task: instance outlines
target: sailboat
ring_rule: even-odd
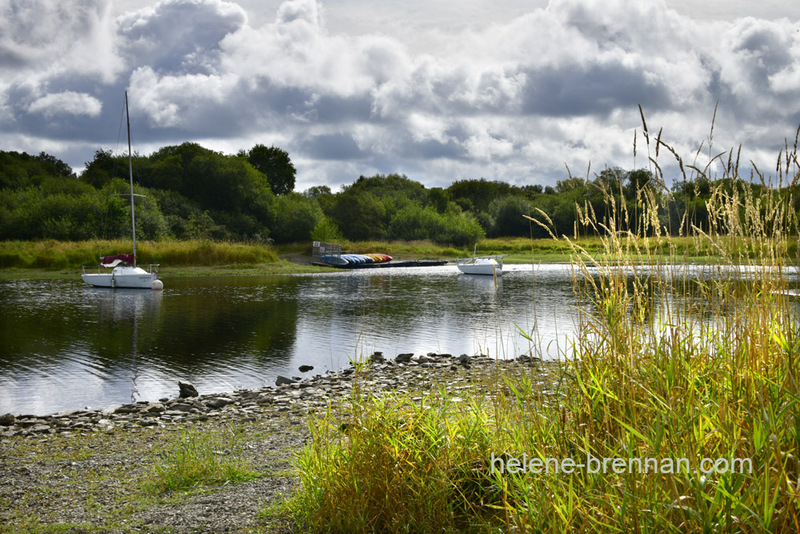
[[[502,275],[503,267],[503,258],[507,255],[477,256],[476,253],[477,243],[472,258],[463,258],[456,260],[456,264],[459,270],[465,274],[482,275],[495,276]]]
[[[163,290],[163,283],[158,278],[158,264],[150,264],[149,271],[137,266],[134,194],[133,185],[132,158],[127,90],[125,96],[125,106],[127,129],[131,216],[131,226],[133,250],[133,254],[119,254],[100,258],[100,265],[97,273],[88,273],[85,266],[81,276],[83,281],[90,285],[97,287],[116,288],[129,288]],[[110,272],[100,272],[104,269],[111,269]]]

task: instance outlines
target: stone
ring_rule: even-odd
[[[0,416],[0,426],[10,426],[15,424],[16,418],[13,414],[9,413],[3,414],[5,415]]]
[[[371,364],[382,363],[386,360],[385,359],[382,352],[376,351],[370,357],[368,361]]]
[[[398,354],[395,359],[395,363],[408,363],[413,358],[414,354],[412,353],[405,353],[401,354]]]
[[[314,366],[308,365],[302,365],[298,367],[299,371],[304,373],[310,371],[314,369]]]
[[[165,409],[163,405],[159,403],[154,403],[150,405],[143,411],[150,414],[155,413],[159,413],[164,411]]]
[[[217,397],[207,401],[204,403],[208,408],[219,409],[224,407],[233,402],[232,399],[225,397]]]
[[[199,394],[197,390],[193,384],[186,382],[178,381],[179,391],[179,397],[182,398],[197,397]]]
[[[288,378],[281,375],[279,375],[276,380],[275,382],[276,386],[289,385],[294,384],[294,380]]]
[[[169,407],[169,411],[177,412],[181,412],[185,413],[190,412],[197,409],[193,406],[188,404],[180,403],[175,403]]]

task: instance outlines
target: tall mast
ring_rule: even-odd
[[[136,239],[135,220],[134,197],[132,165],[131,139],[130,134],[130,125],[128,107],[128,102],[127,91],[125,91],[125,103],[127,128],[128,148],[129,171],[130,191],[131,214],[132,234],[134,264],[134,268],[136,265]]]

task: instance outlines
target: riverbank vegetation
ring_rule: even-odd
[[[295,193],[295,170],[288,153],[278,148],[260,145],[228,156],[193,143],[184,143],[133,157],[138,238],[150,242],[197,240],[224,243],[267,244],[307,243],[313,240],[344,242],[430,242],[444,248],[469,249],[485,239],[548,238],[552,235],[593,238],[612,232],[631,232],[633,236],[650,237],[654,233],[689,238],[712,230],[717,215],[713,211],[718,196],[752,197],[755,205],[771,194],[793,199],[785,207],[793,212],[800,210],[794,183],[766,184],[757,176],[743,177],[729,170],[738,165],[739,153],[719,154],[703,169],[682,161],[668,168],[682,169],[681,174],[666,177],[657,165],[633,169],[609,168],[581,177],[570,175],[550,187],[537,184],[515,185],[482,179],[459,179],[447,187],[429,187],[402,174],[362,176],[335,192],[323,185]],[[131,232],[127,157],[99,149],[79,177],[63,162],[50,155],[0,151],[0,241],[80,241],[126,239]],[[607,217],[609,196],[626,208],[625,217],[615,220],[616,228],[584,224],[585,216]],[[652,203],[648,234],[643,233],[642,202]],[[722,177],[711,177],[707,171],[714,162],[729,167]],[[526,216],[548,221],[546,228],[526,220]],[[653,142],[653,152],[670,150]]]
[[[646,187],[627,192],[635,201],[637,225],[625,228],[634,215],[624,193],[611,186],[602,189],[605,208],[601,213],[585,203],[577,206],[580,233],[597,234],[604,257],[589,252],[574,239],[556,234],[554,221],[541,212],[536,224],[572,250],[574,291],[579,300],[580,333],[563,357],[558,384],[539,380],[536,373],[497,377],[496,395],[441,389],[423,400],[406,395],[379,398],[355,393],[352,398],[352,419],[344,433],[334,410],[311,423],[312,440],[297,460],[303,487],[287,507],[304,530],[341,532],[500,532],[786,532],[800,529],[800,383],[797,376],[800,347],[794,254],[799,224],[792,194],[800,175],[795,146],[779,156],[777,178],[761,177],[762,190],[729,188],[739,178],[737,165],[726,166],[721,179],[712,183],[707,223],[701,227],[685,216],[680,225],[690,227],[694,249],[715,251],[713,264],[693,267],[661,223],[664,197]],[[675,155],[659,137],[646,142]],[[536,331],[521,334],[536,344]],[[635,256],[647,258],[646,266],[629,259]],[[668,250],[666,258],[651,251]]]
[[[183,241],[138,241],[138,256],[140,264],[164,264],[173,267],[211,266],[245,266],[278,262],[278,255],[272,247],[245,243],[216,242],[209,240],[187,240]],[[121,250],[127,250],[130,246],[130,241],[125,239],[105,240],[93,240],[82,241],[0,241],[0,268],[15,270],[24,269],[69,270],[79,269],[83,266],[94,266],[98,264],[100,256],[114,254]]]
[[[485,238],[477,242],[474,247],[443,245],[430,241],[344,241],[345,250],[356,253],[382,252],[402,260],[423,259],[451,260],[471,256],[474,250],[483,255],[505,254],[505,263],[570,263],[576,247],[598,260],[648,262],[657,256],[660,262],[672,258],[682,262],[710,264],[718,260],[719,252],[716,247],[688,237],[672,237],[668,243],[629,236],[625,257],[616,257],[600,237],[583,237],[569,240],[510,238]],[[270,272],[316,272],[319,268],[308,266],[311,256],[311,242],[276,244],[216,241],[208,239],[138,241],[138,257],[141,264],[161,264],[166,275],[224,271],[231,274],[264,274]],[[100,256],[112,254],[130,248],[130,241],[121,238],[112,240],[59,241],[55,240],[23,241],[0,241],[0,275],[72,275],[83,266],[95,266]],[[739,239],[736,243],[738,254],[751,259],[757,257],[757,241]],[[719,238],[727,250],[735,238],[723,236]],[[796,250],[795,244],[788,244],[786,253],[791,256]]]

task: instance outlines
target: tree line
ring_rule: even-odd
[[[362,176],[335,193],[326,186],[317,186],[300,193],[294,191],[296,171],[286,151],[260,144],[229,156],[193,143],[164,147],[148,156],[133,156],[138,237],[152,240],[196,238],[233,241],[296,242],[311,240],[426,240],[465,247],[485,237],[571,235],[581,216],[591,213],[600,219],[624,207],[625,217],[615,217],[617,227],[606,231],[635,230],[641,226],[636,205],[655,198],[659,202],[658,226],[673,234],[707,228],[711,221],[706,205],[712,193],[712,184],[706,178],[678,182],[669,190],[658,184],[650,170],[605,169],[593,178],[569,177],[553,186],[517,185],[482,179],[457,180],[447,188],[428,187],[401,174]],[[118,238],[130,235],[128,157],[99,149],[80,177],[64,162],[50,155],[0,151],[0,239],[11,240]],[[759,185],[731,179],[725,188],[744,188],[758,194]],[[524,215],[543,221],[543,225],[532,224]]]

